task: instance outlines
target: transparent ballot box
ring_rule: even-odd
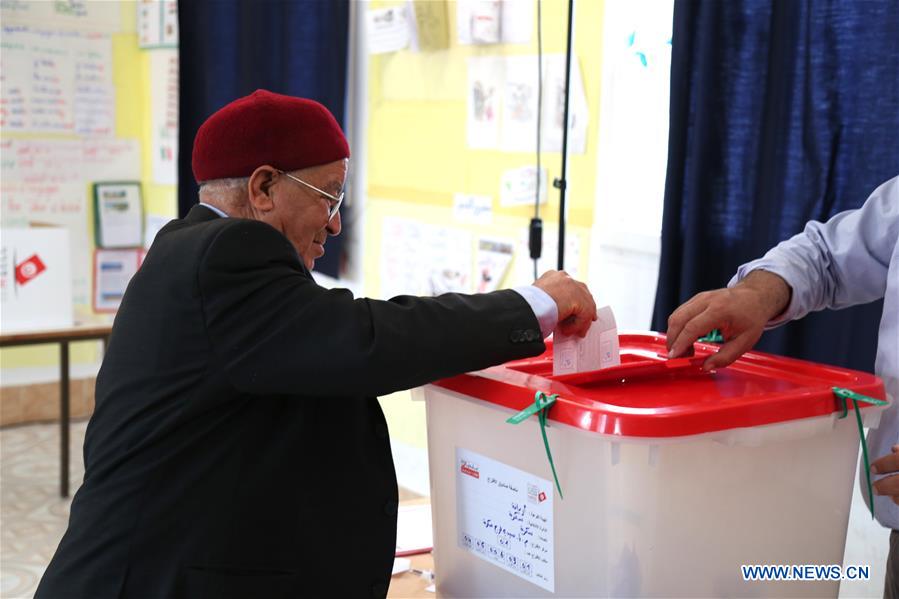
[[[852,401],[834,390],[854,393],[863,399],[885,399],[882,381],[870,374],[753,352],[726,368],[706,373],[700,366],[717,346],[697,342],[694,357],[667,360],[664,336],[655,334],[620,335],[621,366],[553,377],[551,342],[543,355],[435,382],[415,392],[426,402],[437,594],[444,597],[837,596],[839,581],[744,580],[744,565],[842,565],[854,476],[859,455],[859,428],[877,427],[885,402]],[[506,421],[531,407],[515,424]]]

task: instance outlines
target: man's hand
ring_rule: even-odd
[[[873,487],[875,494],[879,495],[890,496],[893,502],[899,505],[899,445],[893,445],[891,454],[883,456],[871,463],[871,469],[873,474],[882,474],[897,473],[883,478],[873,483]]]
[[[707,358],[702,368],[709,370],[729,365],[754,346],[760,337],[767,322],[781,313],[789,304],[791,293],[789,285],[779,276],[763,270],[755,270],[734,287],[699,293],[675,310],[668,319],[667,343],[670,358],[676,358],[691,349],[694,342],[714,329],[719,329],[725,341],[718,352]]]
[[[562,333],[568,335],[576,334],[582,337],[586,335],[592,322],[597,319],[596,306],[593,298],[586,285],[573,279],[563,271],[548,271],[532,284],[548,294],[556,303],[558,311],[558,330]]]

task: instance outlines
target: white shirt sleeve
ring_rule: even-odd
[[[556,327],[558,320],[558,309],[554,300],[545,292],[541,289],[532,285],[517,287],[512,289],[519,293],[528,303],[532,309],[539,323],[543,337],[545,338],[551,334]]]

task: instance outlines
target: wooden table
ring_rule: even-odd
[[[69,328],[4,334],[0,335],[0,347],[46,344],[58,344],[60,348],[60,493],[62,497],[69,497],[69,437],[70,430],[69,343],[90,340],[102,340],[105,354],[106,343],[111,332],[111,324],[78,324]]]

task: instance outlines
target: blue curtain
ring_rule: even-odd
[[[674,11],[671,78],[669,154],[665,195],[660,272],[652,326],[664,332],[670,312],[697,292],[724,286],[741,263],[759,257],[776,244],[802,230],[808,219],[824,220],[842,210],[858,207],[878,185],[899,172],[899,2],[884,0],[751,0],[705,1],[676,0]],[[872,370],[882,302],[835,312],[821,312],[764,335],[757,349],[854,368]]]
[[[328,107],[345,130],[349,16],[349,0],[190,0],[179,2],[180,65],[179,212],[182,216],[197,202],[197,188],[191,170],[191,150],[197,129],[208,116],[232,100],[262,88],[275,92],[315,99]],[[345,240],[350,233],[346,225],[354,220],[349,217],[349,207],[342,207],[344,233],[328,242],[328,253],[316,263],[316,270],[337,277]]]

